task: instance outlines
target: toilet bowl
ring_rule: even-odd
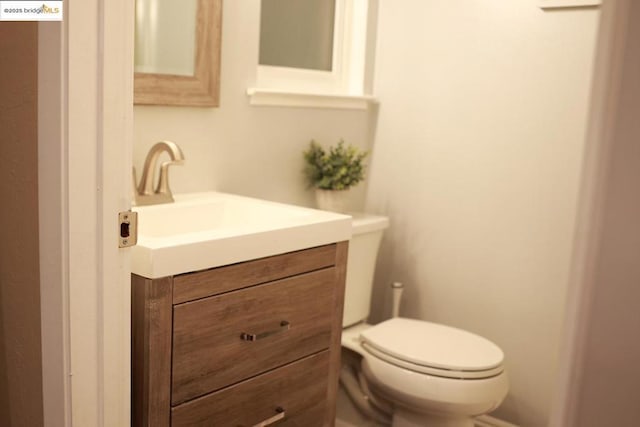
[[[383,231],[388,225],[388,218],[359,214],[353,218],[353,235],[349,250],[342,341],[343,347],[361,356],[359,366],[367,400],[374,403],[373,413],[386,413],[392,421],[393,427],[473,427],[473,417],[485,414],[497,408],[507,394],[509,382],[503,365],[504,355],[500,348],[490,341],[473,333],[447,326],[419,320],[396,317],[375,325],[366,324],[375,260]]]
[[[472,417],[488,413],[496,408],[502,402],[508,390],[508,379],[503,367],[503,355],[501,350],[488,340],[465,331],[433,323],[410,319],[394,318],[374,326],[363,323],[343,331],[342,346],[362,356],[361,369],[368,382],[370,391],[383,401],[390,402],[394,409],[393,414],[394,426],[473,426]]]

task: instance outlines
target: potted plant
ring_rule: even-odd
[[[321,145],[312,140],[308,149],[303,153],[305,161],[305,174],[310,186],[315,188],[317,208],[338,212],[345,212],[348,205],[350,189],[364,179],[365,167],[363,160],[368,154],[351,145],[346,145],[342,139],[336,147],[329,147],[328,153]]]

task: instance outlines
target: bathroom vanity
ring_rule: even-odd
[[[340,359],[340,342],[348,241],[344,232],[350,225],[349,217],[327,213],[324,221],[325,233],[316,234],[324,239],[346,238],[319,245],[222,265],[212,265],[225,257],[211,257],[211,268],[201,268],[158,277],[157,273],[168,266],[159,264],[157,269],[135,263],[153,264],[153,255],[162,245],[157,236],[146,239],[141,230],[139,258],[133,253],[132,303],[132,426],[247,426],[333,426]],[[155,207],[145,207],[139,211],[142,231],[146,213]],[[232,243],[243,240],[226,241],[227,256],[235,250]],[[173,247],[185,251],[184,234]],[[263,231],[261,236],[277,237],[276,231]],[[291,225],[277,230],[291,232]],[[181,208],[178,199],[175,209]]]

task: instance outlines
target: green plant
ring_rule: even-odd
[[[305,167],[305,174],[310,186],[321,189],[330,190],[345,190],[355,185],[364,179],[365,166],[362,162],[368,153],[360,151],[358,148],[351,145],[345,146],[343,139],[334,147],[330,147],[328,152],[321,146],[312,139],[309,149],[303,153],[306,164]]]

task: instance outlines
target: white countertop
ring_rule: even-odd
[[[352,228],[350,216],[345,215],[218,192],[206,192],[174,195],[175,203],[148,206],[134,207],[134,211],[138,212],[138,244],[132,248],[132,272],[146,278],[157,278],[226,265],[351,239]]]

